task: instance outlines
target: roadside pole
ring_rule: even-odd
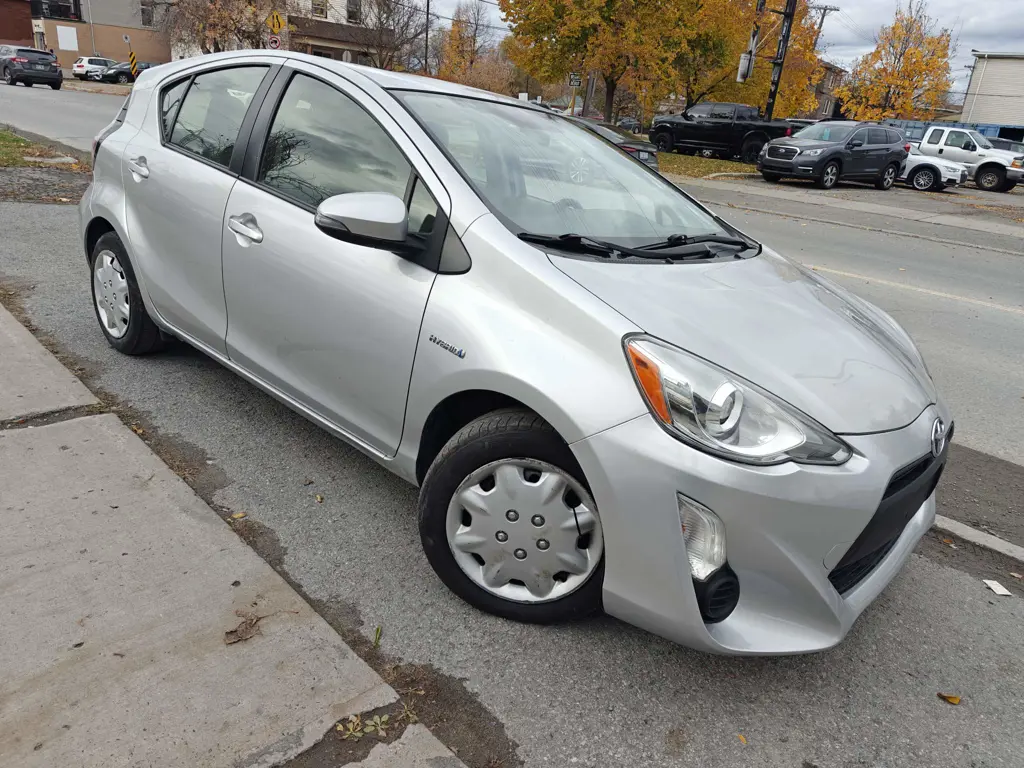
[[[773,66],[771,80],[771,85],[765,109],[765,119],[771,121],[778,92],[785,59],[797,6],[797,0],[787,0],[785,10],[781,11],[770,11],[774,13],[780,13],[783,17],[781,31],[776,55],[772,62]]]
[[[568,79],[568,83],[571,89],[571,99],[569,107],[569,111],[570,115],[574,115],[575,103],[576,101],[577,89],[581,86],[582,82],[580,74],[575,72],[571,72]]]

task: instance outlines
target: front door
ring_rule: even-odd
[[[398,130],[391,118],[357,89],[320,69],[299,63],[277,105],[267,99],[257,123],[273,118],[260,158],[231,191],[222,227],[224,284],[228,315],[227,347],[230,358],[257,377],[378,452],[393,456],[401,439],[408,388],[420,325],[435,273],[386,249],[339,241],[322,232],[313,224],[316,207],[329,196],[352,192],[389,192],[405,200],[410,210],[410,232],[430,233],[439,209],[425,182],[417,176],[409,155],[403,154],[387,132]],[[435,193],[441,186],[431,176]],[[425,163],[416,156],[421,173]]]
[[[158,107],[144,118],[154,122],[155,128],[140,131],[129,143],[122,157],[122,178],[125,191],[127,232],[139,269],[147,277],[145,287],[158,314],[171,326],[223,355],[227,320],[221,271],[221,234],[224,208],[236,180],[231,168],[236,140],[248,106],[269,70],[269,66],[245,66],[210,71],[169,84],[158,96]]]
[[[870,147],[868,143],[868,129],[860,129],[850,136],[847,145],[849,154],[844,165],[843,177],[860,176],[868,174],[870,165]],[[851,146],[855,141],[863,142],[860,146]]]
[[[719,150],[728,151],[737,144],[736,135],[737,127],[734,120],[736,106],[732,104],[716,104],[712,104],[712,109],[706,123],[707,127],[707,140]]]
[[[971,166],[978,166],[976,151],[968,151],[964,146],[973,146],[973,141],[967,132],[962,130],[949,130],[947,134],[940,153],[943,158]]]

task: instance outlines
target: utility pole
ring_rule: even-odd
[[[430,0],[426,0],[426,14],[425,33],[424,63],[423,68],[425,74],[429,75],[429,38],[430,16]]]
[[[819,39],[822,32],[824,22],[828,14],[832,12],[837,12],[841,10],[839,7],[833,6],[809,6],[810,10],[821,12],[821,15],[817,29],[813,47],[816,51]]]
[[[782,15],[783,19],[776,55],[772,61],[773,65],[771,79],[771,85],[765,109],[765,119],[770,121],[772,118],[785,58],[787,51],[798,0],[786,0],[786,6],[784,11],[770,11]]]

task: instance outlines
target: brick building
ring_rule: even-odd
[[[0,0],[0,44],[7,44],[31,46],[33,41],[31,8],[29,0]]]

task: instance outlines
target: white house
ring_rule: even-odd
[[[972,50],[975,60],[963,107],[962,120],[967,123],[985,123],[1007,125],[1024,125],[1024,53],[984,52]]]

